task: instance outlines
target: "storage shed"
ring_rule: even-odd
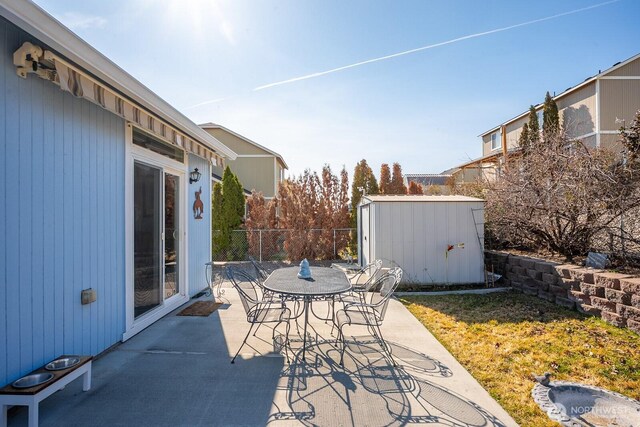
[[[483,248],[484,236],[484,200],[463,196],[387,195],[368,195],[363,197],[358,208],[358,244],[360,264],[364,265],[377,259],[382,259],[384,267],[400,266],[403,270],[403,283],[430,284],[467,284],[484,282]]]

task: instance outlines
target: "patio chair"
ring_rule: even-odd
[[[256,272],[256,277],[259,282],[262,283],[268,278],[269,274],[262,264],[257,261],[254,257],[250,256],[247,256],[248,260],[250,261],[254,268]]]
[[[262,324],[269,323],[277,323],[273,328],[272,338],[275,339],[276,330],[281,323],[286,322],[285,343],[284,347],[287,360],[289,364],[289,355],[287,350],[289,330],[289,320],[291,317],[291,310],[281,301],[277,301],[273,299],[261,299],[259,293],[259,286],[253,277],[244,272],[231,267],[226,267],[225,271],[227,276],[240,296],[241,301],[247,317],[247,320],[251,325],[240,347],[230,362],[233,364],[236,358],[245,344],[253,329],[257,325],[258,329]]]
[[[370,302],[349,302],[345,303],[344,308],[335,313],[335,321],[339,332],[338,337],[342,344],[340,363],[343,366],[343,359],[346,345],[343,327],[355,325],[367,326],[372,335],[395,366],[397,365],[391,353],[391,348],[384,340],[380,327],[384,320],[389,301],[398,285],[402,277],[402,269],[398,268],[394,268],[374,281],[371,288],[380,290],[372,295]]]
[[[382,260],[378,260],[368,264],[353,274],[346,274],[352,285],[352,290],[347,294],[340,297],[341,301],[345,303],[352,302],[366,302],[366,294],[375,286],[373,286],[376,282],[376,278],[382,267]]]

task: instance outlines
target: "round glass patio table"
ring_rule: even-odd
[[[268,277],[263,284],[264,288],[272,292],[303,299],[304,303],[303,309],[304,313],[303,352],[302,360],[305,360],[306,350],[307,332],[308,320],[311,302],[315,299],[322,298],[332,298],[340,294],[350,291],[352,286],[349,280],[344,272],[336,269],[325,267],[311,267],[311,279],[301,279],[297,277],[299,271],[299,267],[288,267],[275,270]]]

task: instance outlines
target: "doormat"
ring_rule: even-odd
[[[208,316],[220,307],[223,304],[218,302],[212,301],[197,301],[188,307],[184,309],[177,314],[179,316]]]

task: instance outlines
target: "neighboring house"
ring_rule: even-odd
[[[262,193],[265,199],[271,199],[278,195],[278,184],[284,180],[284,171],[289,168],[281,155],[231,130],[219,125],[211,123],[206,123],[199,126],[238,154],[237,159],[227,162],[230,168],[237,176],[244,188],[250,192],[254,190]],[[223,167],[213,167],[214,180],[223,174]]]
[[[559,111],[561,123],[570,138],[583,140],[590,147],[601,147],[618,153],[621,149],[619,142],[619,130],[623,123],[630,123],[640,108],[640,53],[603,71],[566,90],[558,95],[554,96]],[[482,157],[463,164],[455,168],[454,176],[458,182],[469,182],[481,176],[490,179],[494,177],[505,157],[511,152],[517,151],[517,145],[523,126],[528,120],[528,110],[488,130],[480,135],[482,142]],[[538,120],[542,125],[542,103],[535,106],[538,116]]]
[[[29,0],[4,0],[0,5],[0,140],[3,165],[0,169],[0,236],[1,284],[0,293],[0,384],[5,384],[63,354],[96,355],[120,341],[128,339],[185,302],[205,287],[204,266],[211,254],[210,185],[211,163],[220,166],[237,155]],[[96,301],[81,305],[81,292],[89,288],[96,292]],[[189,180],[196,167],[204,178],[192,184]]]
[[[404,184],[408,189],[410,182],[414,182],[417,184],[421,185],[425,194],[431,194],[446,195],[450,194],[450,180],[452,176],[451,174],[441,173],[443,174],[404,174]]]

